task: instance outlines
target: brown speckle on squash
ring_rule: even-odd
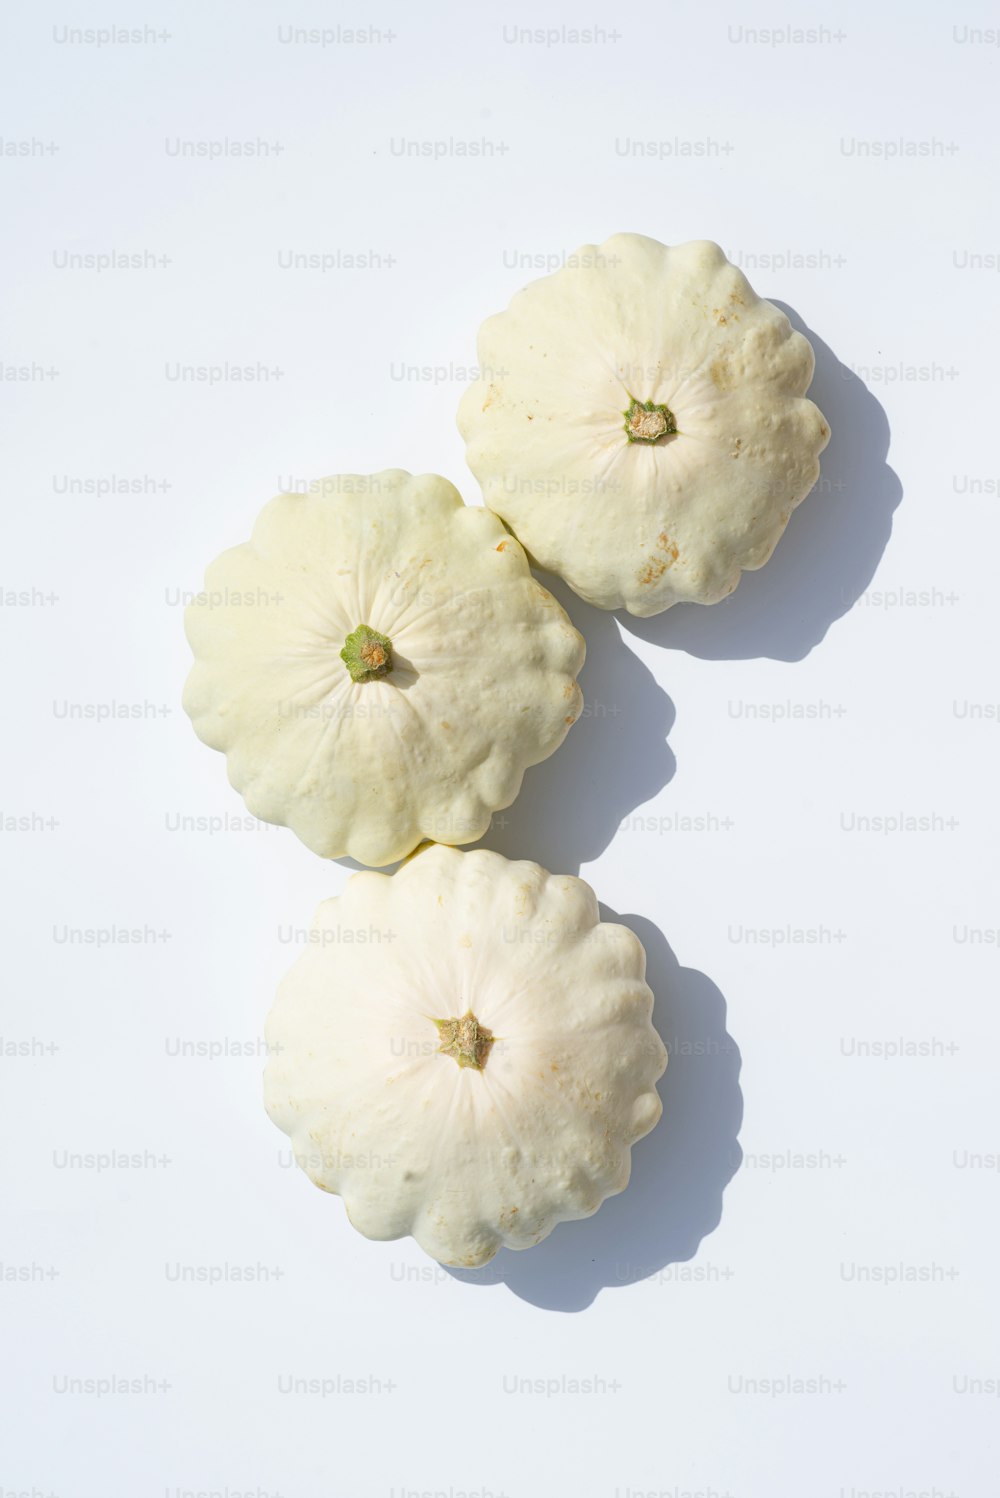
[[[720,358],[712,363],[709,369],[710,378],[718,390],[724,392],[731,390],[735,387],[735,381],[730,365],[726,359]]]
[[[664,533],[660,533],[657,539],[657,549],[665,555],[652,556],[638,576],[638,581],[644,585],[650,585],[658,581],[669,567],[677,561],[679,556],[679,547]]]

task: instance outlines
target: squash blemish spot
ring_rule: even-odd
[[[657,547],[659,551],[666,554],[651,557],[638,575],[638,580],[640,584],[648,586],[656,583],[673,564],[679,559],[679,547],[664,533],[660,533],[657,539]]]

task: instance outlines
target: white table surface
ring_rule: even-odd
[[[4,993],[1,1025],[3,1416],[0,1492],[103,1498],[209,1493],[274,1498],[578,1495],[582,1498],[861,1498],[870,1493],[986,1498],[996,1492],[998,1118],[997,670],[997,81],[996,10],[983,4],[752,8],[410,7],[164,3],[122,8],[57,3],[6,16],[2,87],[4,534]],[[261,1023],[294,950],[283,937],[349,877],[280,830],[254,825],[178,706],[188,660],[179,602],[217,551],[244,538],[261,503],[294,480],[394,466],[442,472],[478,503],[454,420],[480,320],[566,252],[625,228],[669,241],[713,237],[813,340],[819,365],[812,393],[834,428],[819,487],[797,513],[773,561],[724,604],[639,622],[590,609],[556,587],[588,641],[585,716],[485,843],[584,877],[647,944],[659,1025],[672,1050],[662,1126],[635,1150],[632,1185],[593,1217],[471,1279],[435,1268],[412,1242],[369,1244],[296,1169],[260,1105]],[[176,380],[179,364],[263,369],[255,382]],[[138,255],[141,268],[98,270],[68,256]],[[116,927],[145,933],[139,944],[65,941]],[[134,28],[138,41],[86,39],[107,24]],[[328,256],[328,270],[284,268],[292,255]],[[108,721],[73,712],[114,703],[134,711]]]

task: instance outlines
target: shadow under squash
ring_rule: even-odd
[[[581,601],[559,579],[545,575],[542,582],[555,595],[587,641],[587,657],[579,678],[585,701],[582,714],[559,749],[547,761],[527,769],[521,791],[512,806],[494,815],[491,827],[477,846],[492,849],[511,859],[531,859],[556,874],[579,874],[582,864],[594,861],[610,844],[624,818],[638,806],[653,799],[675,774],[676,762],[665,740],[676,716],[673,704],[651,673],[622,638],[616,617]]]

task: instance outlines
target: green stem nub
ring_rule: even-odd
[[[675,417],[665,404],[654,404],[651,400],[644,403],[632,398],[630,406],[626,412],[624,426],[629,442],[652,444],[664,437],[676,434],[678,429]]]
[[[340,654],[354,682],[365,682],[383,678],[391,671],[393,666],[391,640],[366,625],[359,625],[347,638]]]
[[[442,1043],[439,1048],[440,1053],[451,1056],[460,1067],[471,1067],[479,1070],[483,1069],[494,1041],[493,1032],[481,1025],[470,1010],[463,1017],[435,1020]]]

